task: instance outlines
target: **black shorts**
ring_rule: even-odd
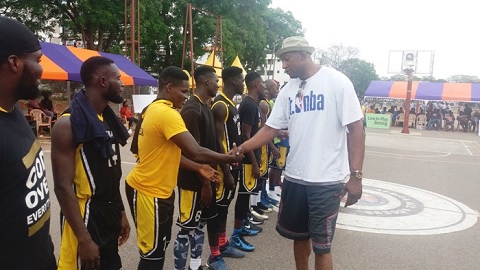
[[[224,183],[219,184],[219,185],[216,192],[216,202],[218,207],[228,207],[235,196],[235,191],[237,184],[238,186],[239,177],[241,174],[241,170],[230,170],[231,175],[233,176],[235,187],[233,190],[226,190],[223,184]],[[220,177],[223,181],[223,172],[218,165],[217,169],[220,174]]]
[[[238,193],[241,194],[251,194],[255,195],[258,194],[258,190],[262,187],[259,185],[259,181],[252,176],[252,164],[243,164],[243,168],[240,179]]]
[[[340,202],[340,194],[344,185],[340,183],[329,185],[303,185],[295,183],[285,179],[283,183],[278,219],[276,229],[279,234],[289,239],[296,240],[307,240],[311,238],[314,252],[317,254],[325,254],[330,252],[332,240],[334,235]]]
[[[273,157],[273,155],[270,155],[269,162],[269,167],[272,168],[276,169],[283,170],[285,169],[287,157],[289,152],[289,147],[285,146],[277,146],[277,149],[278,147],[280,153],[278,157],[276,158]]]
[[[212,183],[211,187],[212,189],[212,199],[209,206],[203,209],[200,205],[200,200],[201,192],[184,189],[178,187],[179,201],[178,199],[179,207],[179,216],[176,223],[179,226],[186,229],[193,229],[197,228],[201,220],[207,220],[216,217],[218,213],[215,196],[216,188],[216,184]]]

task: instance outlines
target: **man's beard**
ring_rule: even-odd
[[[118,104],[122,103],[124,100],[124,98],[118,94],[115,88],[111,85],[110,84],[107,92],[104,97],[109,101],[113,103]]]
[[[29,69],[28,66],[24,66],[24,67],[21,78],[16,90],[17,99],[22,100],[29,100],[38,98],[40,91],[37,85],[36,84],[36,79],[33,78],[32,74]]]

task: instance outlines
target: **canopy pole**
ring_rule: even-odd
[[[404,113],[404,117],[403,128],[401,132],[402,133],[409,134],[409,123],[410,105],[411,99],[412,85],[413,69],[406,69],[404,70],[408,77],[407,89],[407,93],[404,107],[405,107]]]
[[[67,96],[68,104],[70,104],[71,100],[71,82],[69,81],[65,82],[67,83]]]

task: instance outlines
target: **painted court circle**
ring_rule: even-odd
[[[465,205],[457,201],[439,194],[418,188],[376,180],[368,179],[363,179],[363,192],[362,199],[356,204],[347,208],[341,207],[337,222],[337,228],[366,232],[385,234],[408,235],[429,235],[449,233],[464,230],[469,228],[476,224],[478,218],[476,213],[471,209]]]

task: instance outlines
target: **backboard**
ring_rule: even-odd
[[[403,74],[405,69],[410,68],[414,69],[413,74],[420,75],[431,76],[433,72],[434,56],[434,51],[428,50],[394,50],[389,52],[388,69],[388,73],[395,74]]]

